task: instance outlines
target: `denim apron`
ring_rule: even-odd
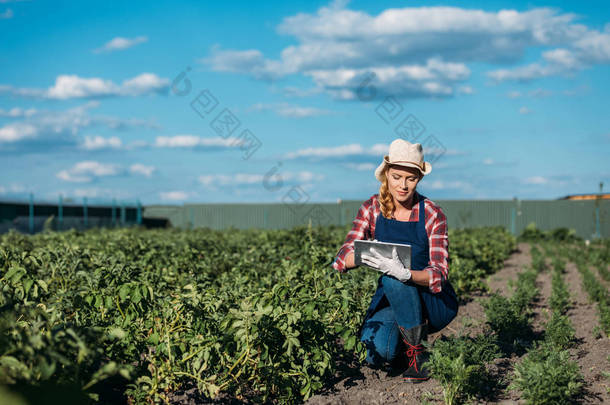
[[[381,212],[378,216],[375,225],[375,237],[378,241],[407,244],[411,244],[411,269],[420,270],[429,265],[429,241],[425,226],[425,211],[424,202],[425,196],[415,193],[419,198],[418,206],[419,212],[418,221],[401,221],[385,218]],[[451,309],[452,313],[455,307],[455,313],[447,314],[445,327],[457,313],[457,297],[449,281],[444,280],[441,293],[435,294],[429,292],[428,287],[418,286],[422,300],[423,319],[428,318],[427,307],[432,307],[431,300],[442,299],[443,303],[448,303],[447,307]],[[387,304],[387,299],[385,299],[380,275],[377,288],[364,318],[365,323],[383,304]],[[430,328],[431,333],[441,329],[440,328]],[[440,306],[434,305],[435,309]]]

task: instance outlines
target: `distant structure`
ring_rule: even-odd
[[[594,193],[590,194],[581,194],[569,195],[558,199],[561,200],[595,200],[599,198],[603,200],[610,200],[610,193]]]

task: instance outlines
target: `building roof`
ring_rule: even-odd
[[[569,195],[558,199],[563,200],[594,200],[598,198],[605,200],[610,200],[610,193],[593,193],[589,194],[579,194]]]

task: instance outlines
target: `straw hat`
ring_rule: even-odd
[[[396,139],[390,144],[389,151],[389,155],[385,155],[382,162],[375,171],[375,176],[380,182],[383,181],[382,174],[385,168],[388,164],[417,168],[424,176],[431,172],[432,168],[430,162],[424,162],[423,149],[420,143],[413,144],[403,139]]]

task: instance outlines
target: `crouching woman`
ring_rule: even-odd
[[[376,178],[381,182],[379,193],[372,196],[362,204],[350,230],[332,265],[334,269],[342,273],[355,266],[354,255],[354,240],[363,239],[408,244],[412,246],[411,269],[405,267],[395,252],[392,258],[387,258],[374,251],[371,255],[363,255],[362,260],[366,265],[380,272],[377,289],[373,296],[360,331],[360,338],[367,349],[367,362],[374,367],[405,359],[408,366],[403,374],[403,380],[415,383],[428,380],[428,371],[421,366],[428,360],[428,354],[421,343],[427,340],[428,333],[440,331],[454,319],[458,311],[458,299],[448,279],[448,238],[446,217],[439,206],[415,190],[419,181],[432,170],[430,163],[424,161],[421,144],[413,144],[401,139],[396,139],[390,145],[389,152],[375,171]]]

